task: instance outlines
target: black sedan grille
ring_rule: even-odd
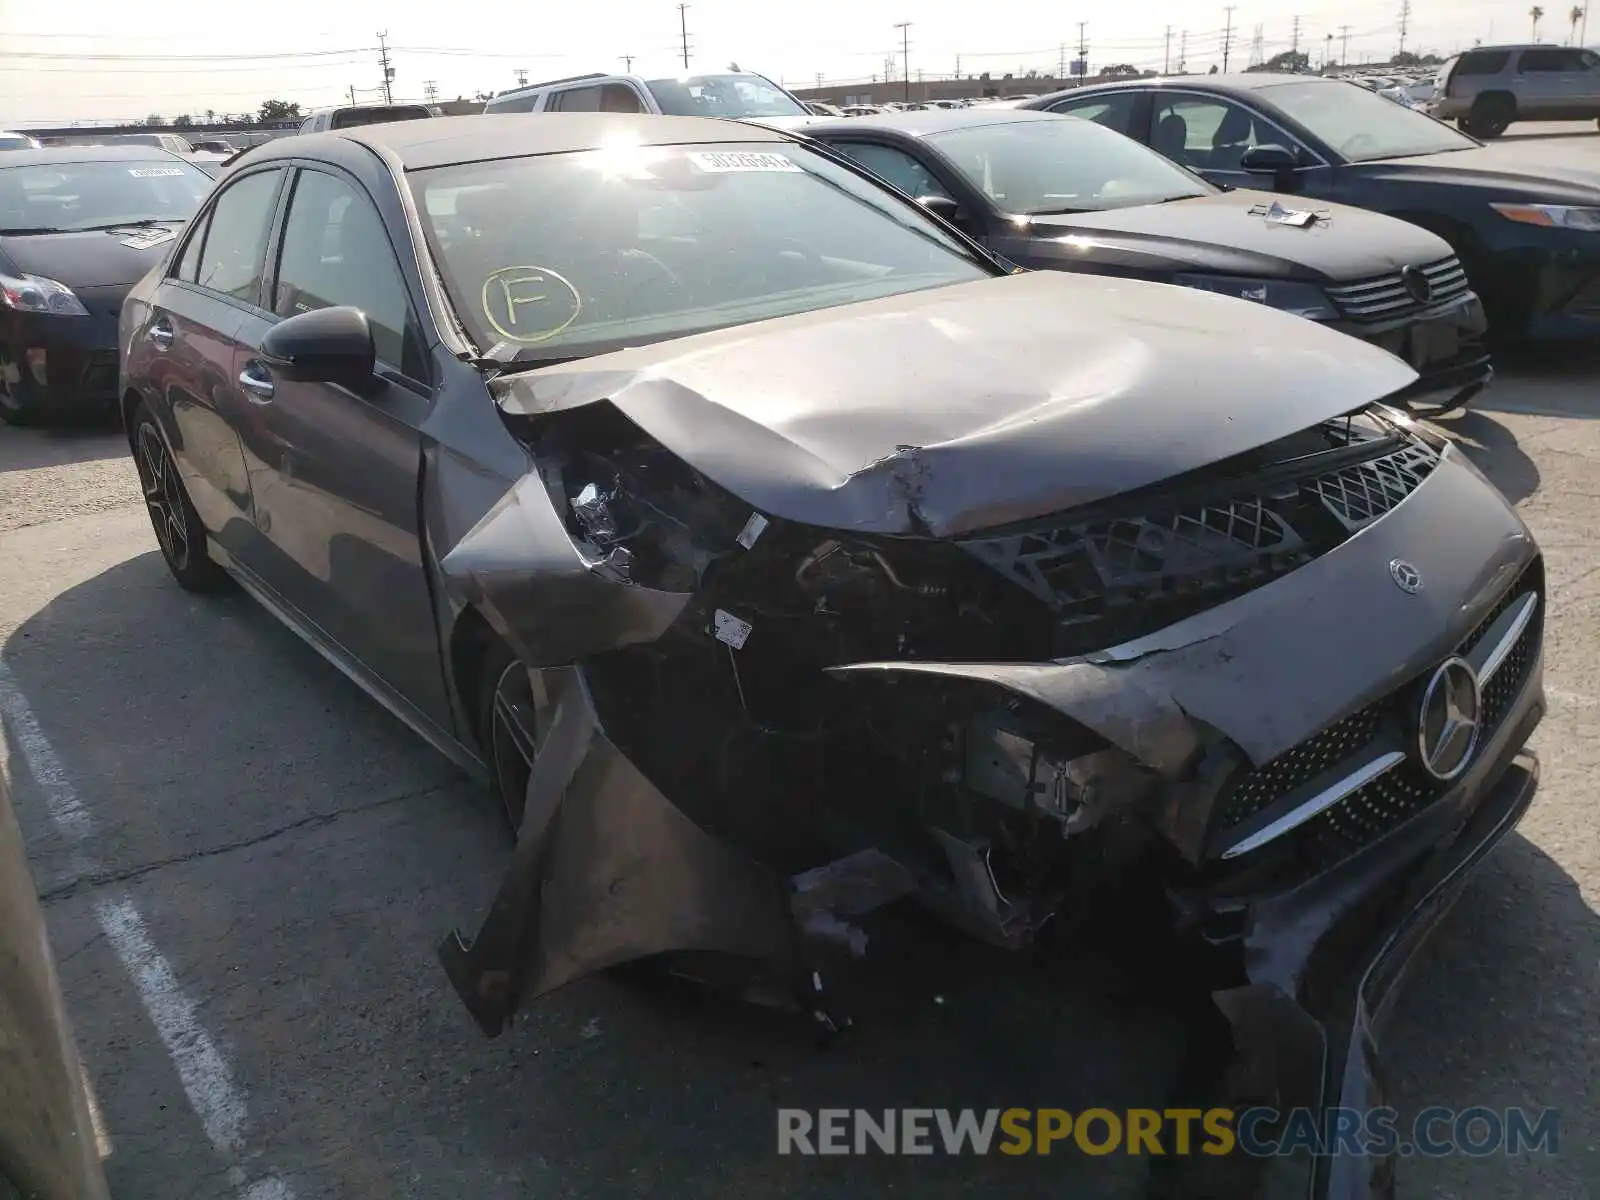
[[[1406,317],[1422,309],[1460,298],[1470,290],[1470,285],[1458,258],[1453,257],[1422,266],[1420,271],[1427,281],[1429,294],[1424,300],[1413,295],[1402,272],[1394,272],[1346,284],[1329,286],[1325,290],[1343,316],[1356,321],[1373,323]]]
[[[1059,517],[960,541],[962,547],[1043,601],[1052,609],[1065,635],[1060,653],[1107,646],[1169,624],[1265,584],[1301,566],[1388,513],[1416,489],[1438,465],[1438,453],[1425,443],[1375,434],[1333,422],[1357,457],[1329,466],[1317,455],[1309,456],[1299,470],[1279,468],[1219,486],[1193,502],[1146,501],[1140,513],[1076,521]]]
[[[1275,872],[1294,864],[1302,871],[1323,869],[1391,829],[1437,800],[1449,786],[1430,777],[1410,755],[1404,760],[1290,832],[1241,857],[1239,865],[1252,870],[1264,864]],[[1407,709],[1415,690],[1408,684],[1237,779],[1218,800],[1211,819],[1215,842],[1227,842],[1228,832],[1340,763],[1360,764],[1363,750],[1374,744],[1385,725],[1395,721],[1408,730],[1414,715]],[[1542,615],[1537,609],[1490,681],[1483,688],[1483,738],[1492,737],[1509,714],[1531,671],[1542,633]],[[1542,564],[1534,562],[1457,647],[1456,654],[1469,654],[1491,626],[1514,604],[1533,594],[1542,600]]]

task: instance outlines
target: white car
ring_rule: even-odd
[[[0,151],[11,150],[40,149],[42,144],[30,135],[15,132],[0,130]]]

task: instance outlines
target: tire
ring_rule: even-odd
[[[17,383],[9,384],[4,381],[4,377],[0,374],[0,420],[15,427],[29,427],[42,423],[46,410],[42,401],[32,394],[32,388],[26,380],[19,379]]]
[[[1516,105],[1512,98],[1498,93],[1478,98],[1474,103],[1469,118],[1472,128],[1472,136],[1491,141],[1503,135],[1516,118]]]
[[[499,804],[509,829],[514,833],[520,830],[537,734],[537,718],[528,671],[509,648],[497,638],[489,640],[477,675],[478,685],[473,714],[479,743],[489,770],[491,791]]]
[[[129,441],[148,512],[163,556],[178,585],[194,593],[213,593],[224,589],[230,581],[225,571],[209,557],[206,548],[208,535],[188,496],[157,423],[147,406],[141,402],[134,408],[129,428]]]

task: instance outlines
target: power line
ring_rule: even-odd
[[[278,60],[304,58],[324,58],[366,53],[379,47],[357,47],[332,50],[253,54],[249,55],[178,55],[156,54],[78,53],[34,51],[0,51],[0,57],[37,60],[178,62],[182,61],[211,62]]]

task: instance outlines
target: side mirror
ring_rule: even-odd
[[[283,379],[304,382],[334,383],[359,392],[370,388],[375,368],[375,347],[367,315],[360,310],[346,305],[310,311],[285,319],[269,331],[262,340],[261,357]]]
[[[948,222],[954,222],[960,210],[958,202],[952,198],[944,195],[929,194],[917,197],[917,202],[930,212]]]
[[[1298,157],[1294,151],[1278,144],[1262,144],[1246,149],[1240,159],[1240,167],[1243,171],[1262,174],[1282,175],[1294,172],[1300,166]]]

